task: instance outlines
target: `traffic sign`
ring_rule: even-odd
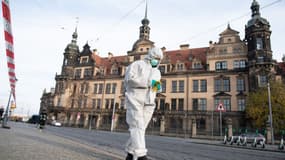
[[[217,111],[220,111],[225,112],[225,109],[222,103],[219,103],[217,107]]]

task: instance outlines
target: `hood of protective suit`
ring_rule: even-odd
[[[148,53],[145,58],[145,60],[150,61],[154,59],[159,59],[158,65],[156,66],[158,66],[163,58],[163,53],[161,49],[157,47],[155,47],[151,48],[148,52]]]

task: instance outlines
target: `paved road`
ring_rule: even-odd
[[[10,123],[13,128],[10,130],[0,129],[0,159],[6,160],[27,160],[34,159],[45,160],[49,158],[41,158],[46,156],[51,158],[48,160],[74,160],[81,159],[85,160],[92,159],[114,160],[119,159],[124,159],[125,155],[123,148],[128,136],[126,133],[122,133],[99,131],[74,128],[56,127],[49,126],[41,132],[33,125],[29,125],[21,123]],[[155,136],[147,136],[147,145],[149,150],[149,154],[152,158],[152,160],[246,160],[285,160],[285,151],[281,152],[261,150],[256,150],[224,146],[212,141],[207,142],[199,140],[167,137]]]
[[[107,151],[97,149],[91,146],[80,143],[49,133],[45,132],[45,130],[41,131],[35,127],[35,125],[21,123],[17,123],[9,122],[11,129],[0,128],[0,160],[119,160],[123,158],[111,154],[106,152]]]

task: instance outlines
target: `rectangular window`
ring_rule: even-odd
[[[81,58],[81,64],[85,64],[88,63],[88,57],[85,57]]]
[[[267,84],[267,76],[261,75],[259,77],[259,82],[260,86],[266,86]]]
[[[105,109],[109,109],[110,101],[109,99],[105,99]]]
[[[246,68],[246,61],[245,60],[241,60],[240,63],[240,68]]]
[[[113,109],[114,105],[114,99],[111,99],[111,102],[109,108],[112,109]]]
[[[220,79],[216,79],[214,80],[215,88],[214,86],[215,92],[219,92],[222,91],[222,80]]]
[[[111,92],[111,84],[109,83],[107,83],[106,88],[106,94],[110,94]]]
[[[223,61],[225,62],[222,62],[222,69],[225,70],[227,69],[227,62]]]
[[[125,108],[125,99],[121,99],[120,108],[123,109]]]
[[[207,103],[206,98],[201,98],[200,101],[200,110],[205,111],[207,110]]]
[[[166,93],[166,80],[161,80],[161,85],[162,93]]]
[[[98,84],[94,84],[94,88],[93,93],[96,94],[97,94],[98,86]]]
[[[184,69],[184,64],[177,64],[177,71],[183,71]]]
[[[115,83],[113,83],[112,86],[112,94],[116,93],[116,88],[117,84]]]
[[[97,99],[97,109],[100,109],[101,107],[101,99]]]
[[[165,109],[165,99],[160,99],[160,108],[159,106],[160,110],[164,111]]]
[[[96,108],[96,99],[92,99],[92,108]]]
[[[230,92],[230,80],[228,79],[223,79],[223,91],[226,92]]]
[[[84,78],[92,77],[92,69],[90,68],[88,68],[84,70]]]
[[[81,69],[76,69],[75,72],[75,78],[81,78]]]
[[[83,94],[84,92],[84,86],[86,85],[82,84],[81,83],[80,89],[80,93]]]
[[[201,80],[200,83],[200,92],[207,92],[207,80]]]
[[[221,61],[223,62],[216,62],[215,64],[216,70],[227,70],[227,62],[225,61]]]
[[[221,70],[221,63],[217,62],[216,61],[215,66],[216,70]]]
[[[245,91],[245,86],[244,79],[238,78],[237,81],[237,91],[241,92],[239,91]]]
[[[122,81],[121,86],[121,88],[120,93],[123,94],[125,92],[124,81]]]
[[[193,80],[193,92],[198,92],[199,90],[198,91],[199,87],[198,89],[199,85],[198,82],[199,84],[198,80]]]
[[[79,99],[78,102],[78,108],[81,108],[82,106],[82,99]]]
[[[184,92],[184,80],[179,80],[179,91],[180,93]]]
[[[230,100],[229,98],[225,98],[224,100],[223,98],[223,105],[226,110],[227,111],[231,111],[231,107]]]
[[[89,84],[87,83],[86,82],[84,90],[86,91],[83,93],[88,94],[89,90]]]
[[[172,81],[172,92],[175,93],[177,92],[177,81]]]
[[[184,99],[178,99],[178,109],[179,111],[183,111],[184,109]]]
[[[99,84],[99,87],[98,94],[102,94],[103,92],[103,84],[101,84],[103,83]]]
[[[258,50],[262,50],[263,48],[263,43],[262,38],[256,38],[256,49]]]
[[[238,111],[245,111],[245,99],[238,99]]]
[[[192,105],[193,111],[197,111],[199,107],[198,106],[198,99],[194,98],[192,100]]]
[[[225,108],[226,111],[231,111],[231,103],[230,98],[221,98],[223,99],[219,98],[216,98],[215,101],[215,108],[216,110],[218,106],[221,102],[222,103],[224,108]]]
[[[177,104],[176,103],[176,99],[171,99],[171,110],[175,111],[176,110],[176,106]]]
[[[236,59],[234,62],[234,69],[236,69],[240,68],[239,63],[238,59],[237,61]]]

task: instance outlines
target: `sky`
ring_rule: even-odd
[[[110,51],[115,56],[122,55],[126,55],[127,51],[131,50],[134,43],[139,37],[139,28],[144,17],[145,13],[145,0],[47,0],[10,0],[10,6],[12,22],[12,30],[14,38],[14,47],[17,83],[16,89],[17,107],[13,114],[26,114],[30,115],[39,113],[40,103],[40,99],[45,88],[48,91],[55,86],[55,77],[56,73],[60,73],[63,60],[64,49],[72,41],[72,34],[77,26],[78,37],[77,42],[81,52],[84,45],[88,42],[92,49],[97,49],[100,56],[105,57]],[[251,12],[250,7],[253,0],[220,0],[216,1],[210,0],[148,0],[148,14],[147,16],[150,21],[150,40],[154,42],[157,47],[166,47],[167,50],[177,50],[181,44],[189,44],[190,48],[209,47],[209,41],[217,42],[219,37],[219,33],[225,30],[229,22],[232,29],[239,31],[241,39],[244,39],[244,29],[247,22],[251,17]],[[284,0],[257,0],[261,7],[261,16],[267,19],[270,23],[272,32],[271,39],[271,44],[273,52],[273,58],[280,62],[285,51],[285,47],[283,39],[285,36],[285,4]],[[9,96],[9,86],[3,29],[3,25],[0,26],[0,106],[6,107]]]

